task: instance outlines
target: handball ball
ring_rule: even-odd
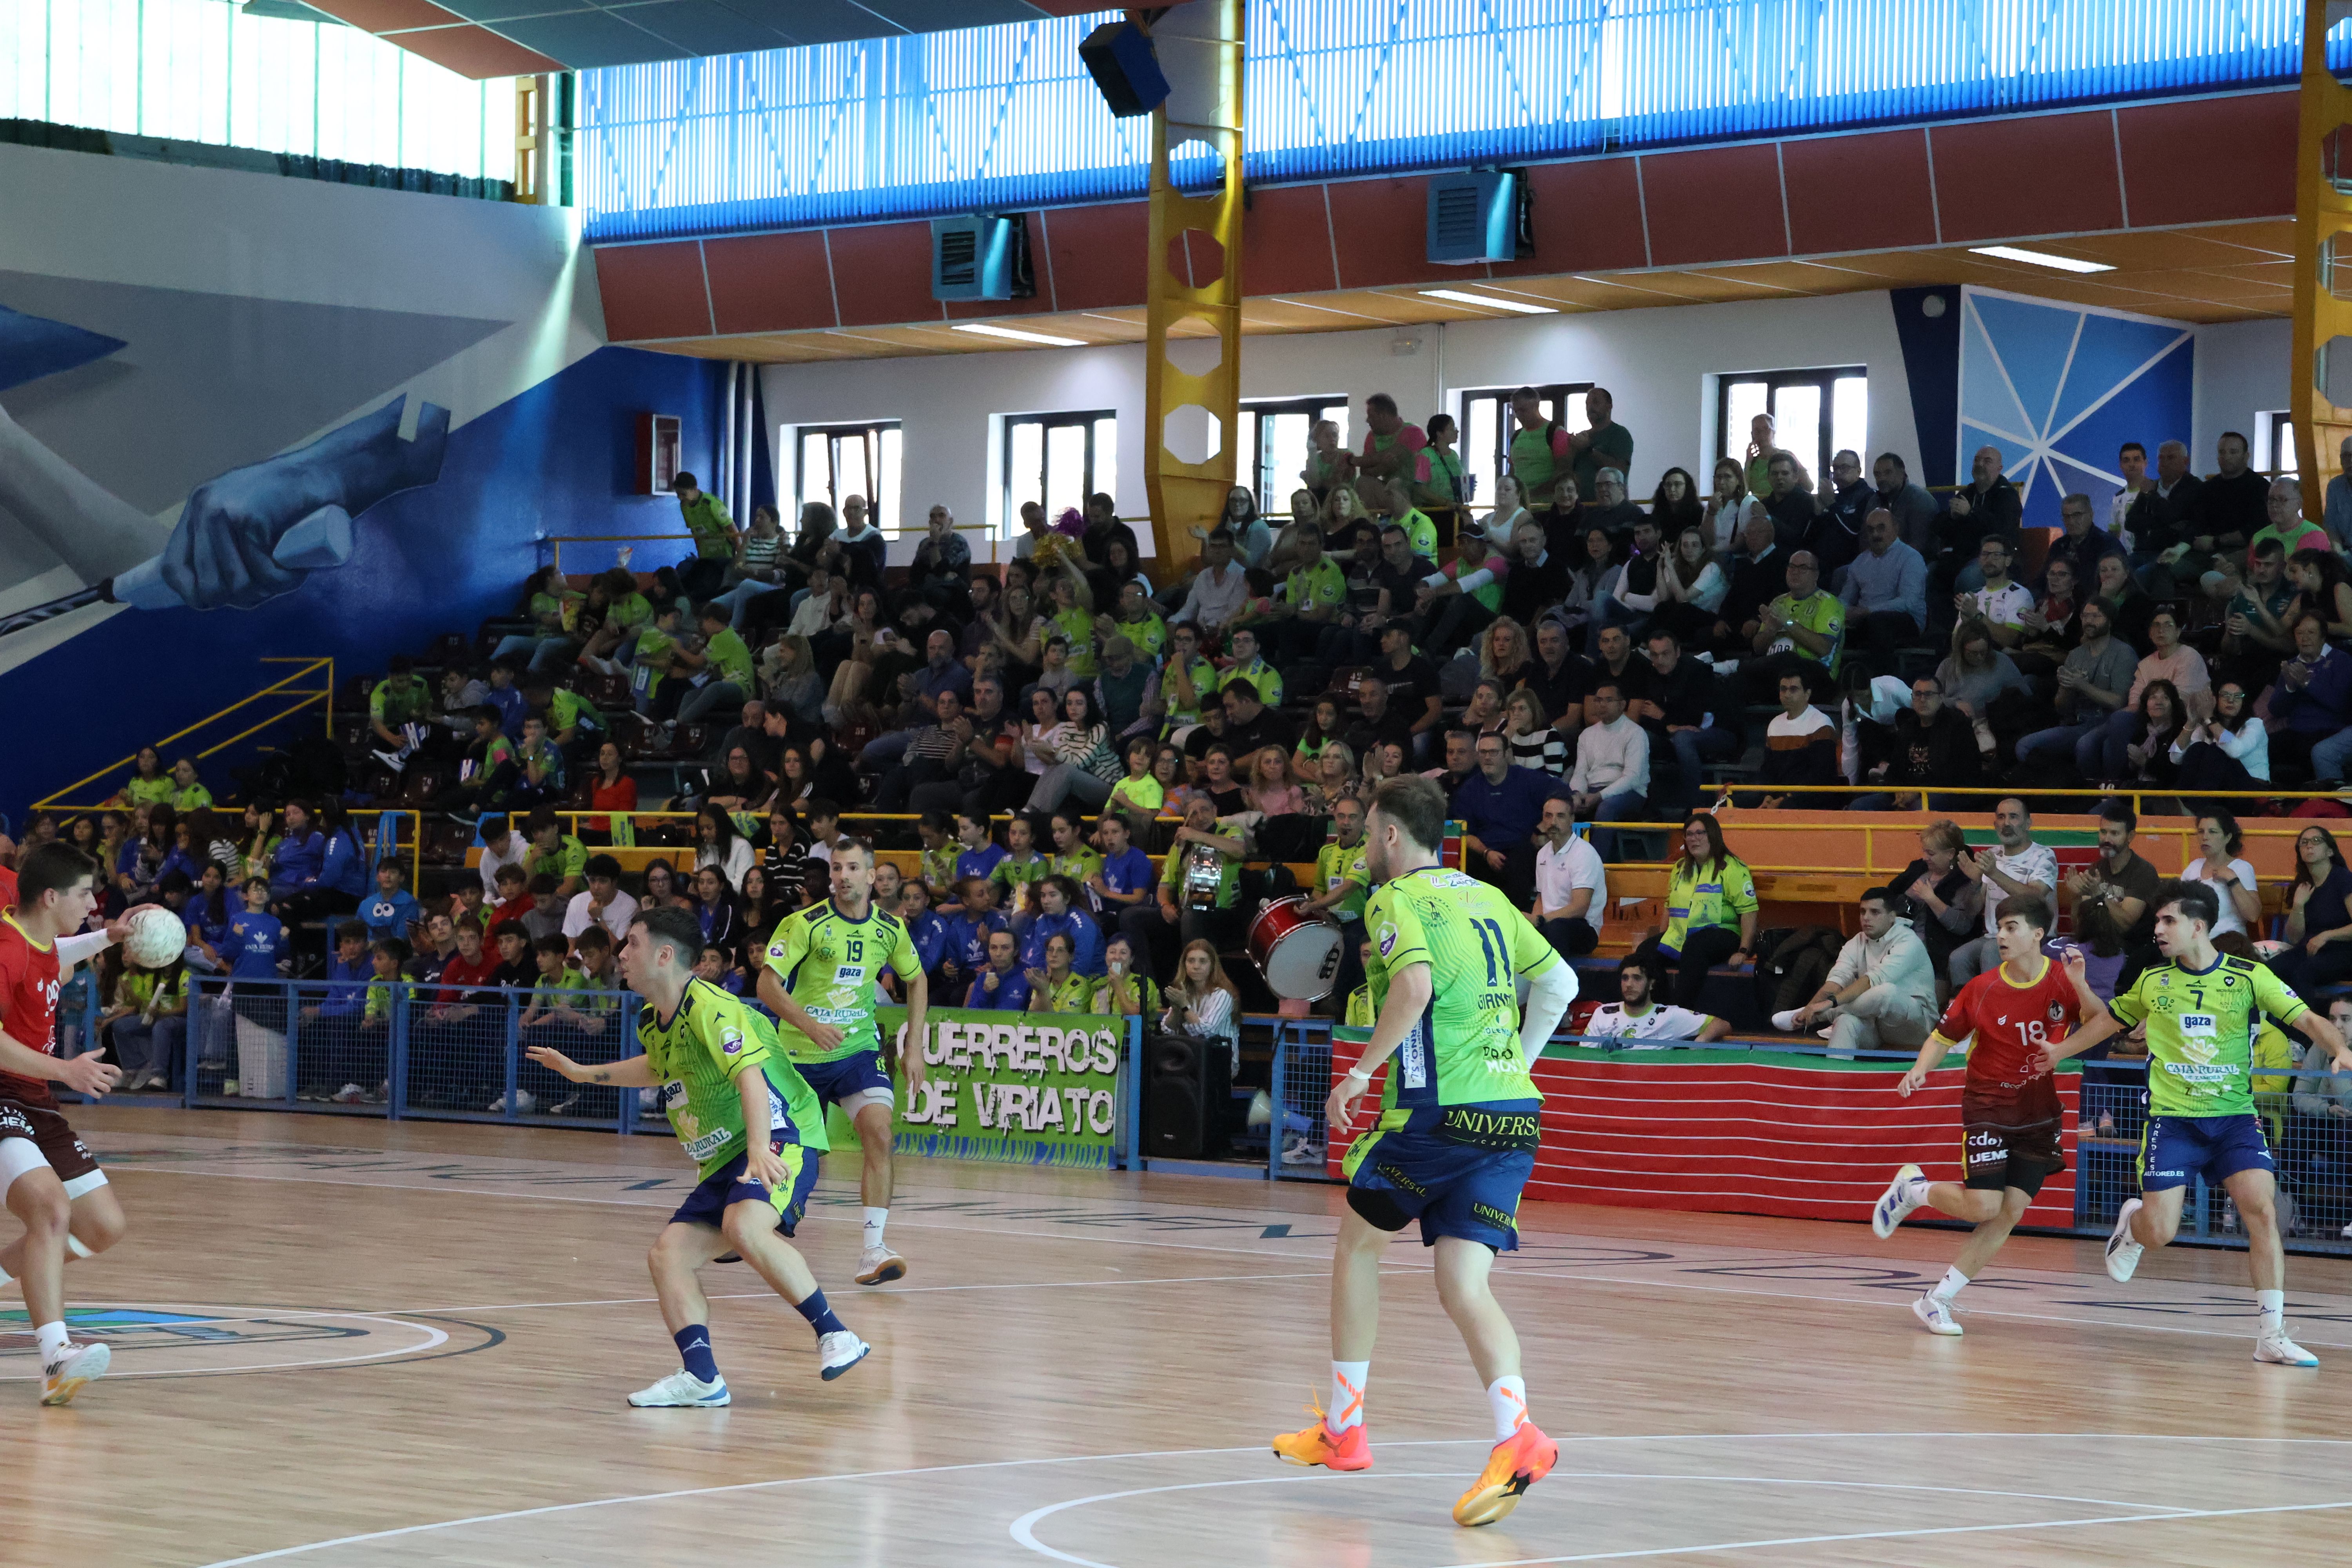
[[[131,912],[123,943],[125,957],[130,963],[143,969],[162,969],[180,958],[187,945],[186,929],[180,918],[163,906],[149,906]]]

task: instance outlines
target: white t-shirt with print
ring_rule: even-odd
[[[1710,1016],[1665,1004],[1654,1004],[1639,1015],[1629,1013],[1622,1002],[1603,1004],[1593,1013],[1583,1032],[1591,1036],[1638,1041],[1659,1041],[1694,1040],[1710,1021]],[[1650,1048],[1638,1045],[1630,1048]]]
[[[2051,894],[2059,884],[2058,866],[2053,851],[2031,840],[2014,858],[2001,851],[1998,845],[1977,849],[1980,858],[1990,849],[1993,855],[1989,864],[2017,883],[2039,883]],[[2000,904],[2010,897],[2008,891],[1988,876],[1985,879],[1985,936],[1996,935]]]

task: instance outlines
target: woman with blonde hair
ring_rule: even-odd
[[[1240,1005],[1238,991],[1225,974],[1214,946],[1204,939],[1187,942],[1181,953],[1175,977],[1164,990],[1163,1028],[1189,1033],[1223,1045],[1229,1060],[1228,1075],[1238,1072],[1238,1037]]]
[[[1304,786],[1307,815],[1328,815],[1334,804],[1343,798],[1365,799],[1364,790],[1358,778],[1358,761],[1352,749],[1344,742],[1334,738],[1326,742],[1315,759],[1316,776]]]
[[[1658,573],[1652,623],[1674,631],[1683,647],[1705,647],[1711,639],[1718,611],[1727,594],[1728,579],[1702,526],[1692,524],[1676,535],[1671,552]]]
[[[1292,776],[1287,752],[1280,745],[1266,745],[1253,756],[1243,794],[1250,808],[1266,816],[1298,815],[1305,811],[1304,793]]]
[[[1477,651],[1481,675],[1499,681],[1507,689],[1529,673],[1534,659],[1527,632],[1518,621],[1507,616],[1495,618],[1478,642]]]

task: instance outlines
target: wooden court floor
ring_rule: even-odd
[[[2352,1265],[2291,1258],[2290,1329],[2325,1362],[2315,1373],[2252,1363],[2242,1258],[2185,1250],[2151,1258],[2129,1288],[2108,1281],[2089,1242],[2020,1241],[1960,1300],[1966,1339],[1926,1336],[1906,1303],[1941,1271],[1952,1235],[1911,1228],[1882,1246],[1862,1226],[1531,1205],[1525,1248],[1497,1276],[1524,1342],[1533,1414],[1563,1444],[1559,1468],[1498,1527],[1457,1531],[1447,1510],[1488,1446],[1486,1405],[1412,1243],[1394,1247],[1368,1405],[1377,1465],[1355,1476],[1281,1467],[1265,1448],[1325,1381],[1326,1268],[1339,1195],[1326,1187],[908,1163],[889,1233],[913,1271],[881,1291],[848,1281],[859,1238],[852,1182],[827,1180],[802,1238],[834,1302],[877,1353],[839,1383],[820,1382],[807,1328],[740,1266],[709,1269],[715,1348],[737,1397],[729,1411],[631,1411],[624,1396],[676,1364],[643,1268],[644,1249],[693,1174],[669,1140],[287,1116],[99,1108],[79,1116],[132,1216],[127,1242],[68,1273],[73,1308],[113,1342],[116,1371],[61,1412],[35,1406],[36,1361],[20,1315],[0,1322],[0,1564],[77,1565],[929,1564],[1391,1568],[1631,1561],[1668,1564],[2323,1563],[2352,1558]]]

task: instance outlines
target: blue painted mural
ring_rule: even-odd
[[[2068,493],[2087,493],[2099,518],[2122,481],[2116,464],[2121,444],[2137,439],[2152,454],[2160,441],[2191,437],[2194,344],[2190,329],[2180,323],[2087,307],[2063,305],[1970,288],[1963,289],[1958,473],[1965,480],[1974,450],[1989,444],[2002,453],[2005,471],[2020,490],[2028,527],[2060,527],[2060,501]]]
[[[548,535],[678,531],[674,502],[632,493],[635,416],[651,409],[681,416],[687,467],[710,473],[723,406],[723,364],[607,346],[453,430],[445,411],[393,395],[306,447],[225,471],[194,490],[163,553],[107,573],[83,572],[84,587],[42,607],[62,611],[102,600],[131,605],[0,675],[0,707],[19,743],[0,750],[0,808],[19,821],[27,803],[267,683],[263,657],[334,657],[339,676],[378,671],[394,651],[420,651],[442,632],[471,633],[484,617],[510,612]],[[13,441],[0,447],[0,463],[14,463],[21,490],[62,483],[88,508],[134,512],[106,491],[107,475],[71,468],[0,413]],[[23,326],[16,341],[40,348],[47,367],[104,351],[110,340],[74,341],[43,324]],[[227,764],[248,757],[229,752],[204,769],[215,792],[225,793]],[[27,633],[42,622],[37,612],[0,623]]]

